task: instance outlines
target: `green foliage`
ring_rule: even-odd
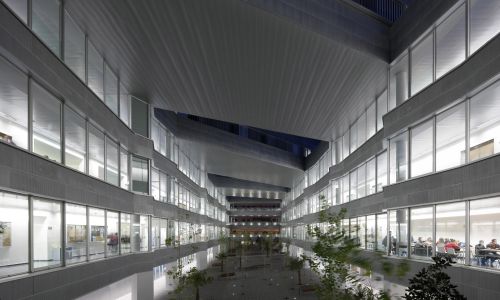
[[[301,272],[305,264],[306,260],[306,258],[304,257],[301,257],[297,258],[291,258],[289,262],[289,269],[292,271],[297,271],[298,275],[298,284],[300,285],[302,284],[301,277]]]
[[[227,254],[224,252],[220,252],[220,253],[216,255],[216,259],[220,261],[221,263],[221,272],[224,272],[224,261],[227,257]]]
[[[423,269],[415,275],[415,277],[409,280],[410,284],[406,291],[404,298],[410,300],[424,299],[433,300],[465,300],[466,298],[458,292],[455,285],[451,283],[449,275],[443,271],[451,265],[451,258],[446,256],[441,257],[433,257],[434,264],[431,265]]]
[[[213,277],[208,276],[207,272],[198,270],[196,267],[192,267],[186,274],[182,274],[178,279],[179,283],[176,289],[176,293],[179,293],[189,287],[194,288],[196,293],[196,299],[199,299],[199,288],[211,282]]]
[[[220,235],[220,236],[218,240],[221,247],[221,251],[228,251],[229,245],[229,241],[230,241],[229,237],[227,237],[221,230]]]
[[[267,237],[263,239],[263,243],[265,251],[266,251],[267,256],[268,258],[272,249],[272,242],[271,238]]]
[[[342,226],[342,220],[345,219],[346,209],[341,209],[339,213],[332,213],[327,211],[327,206],[324,202],[324,196],[320,196],[320,199],[323,203],[319,219],[320,223],[327,223],[322,229],[318,226],[308,226],[307,231],[308,235],[317,241],[312,248],[315,256],[306,258],[313,271],[315,271],[320,277],[320,283],[316,289],[320,299],[344,299],[348,300],[355,299],[389,299],[389,297],[385,292],[375,295],[372,289],[361,283],[360,276],[350,271],[350,266],[352,265],[360,267],[366,270],[368,276],[372,271],[374,262],[380,264],[381,269],[391,274],[395,271],[398,276],[407,272],[408,266],[407,262],[403,261],[396,266],[383,257],[381,253],[374,253],[376,259],[368,256],[359,248],[359,243],[357,239],[351,238]]]
[[[165,245],[168,246],[172,246],[172,245],[174,242],[173,238],[171,237],[169,237],[165,239]]]
[[[291,258],[289,262],[289,266],[290,270],[295,271],[303,269],[304,265],[306,260],[302,257],[298,257],[300,258]]]

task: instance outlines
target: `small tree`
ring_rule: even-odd
[[[219,242],[221,252],[225,252],[229,250],[229,237],[227,237],[221,230],[220,235],[220,236],[218,240]]]
[[[316,272],[320,277],[320,283],[316,289],[320,299],[386,299],[387,295],[383,292],[378,295],[374,295],[372,289],[362,284],[359,275],[355,274],[350,271],[350,266],[353,265],[360,267],[370,273],[372,269],[372,261],[380,264],[385,273],[390,274],[394,268],[393,264],[380,255],[375,259],[371,259],[362,253],[358,240],[354,238],[350,238],[348,234],[342,226],[342,220],[345,218],[346,210],[342,208],[339,213],[328,212],[324,201],[325,197],[321,195],[322,207],[319,218],[319,222],[327,225],[322,228],[318,226],[308,226],[307,231],[308,235],[317,241],[313,246],[314,257],[306,257],[312,270]],[[401,276],[407,271],[408,265],[406,261],[402,261],[397,267],[397,275]]]
[[[182,274],[179,278],[179,284],[176,289],[176,292],[179,293],[187,287],[193,287],[195,290],[196,300],[200,300],[200,295],[199,288],[211,282],[213,277],[208,276],[206,271],[201,271],[194,267],[193,266],[186,274]]]
[[[248,233],[245,233],[243,239],[238,246],[240,255],[239,256],[239,265],[240,271],[242,268],[242,258],[244,255],[244,251],[249,247],[251,243],[251,239]]]
[[[410,284],[406,291],[404,298],[410,300],[424,299],[433,300],[465,300],[466,298],[457,291],[456,287],[458,286],[451,284],[449,275],[443,271],[450,266],[452,261],[450,257],[443,256],[441,257],[432,257],[434,264],[424,268],[411,279],[409,281]]]
[[[302,285],[301,276],[301,272],[304,266],[306,260],[302,257],[297,257],[299,258],[291,258],[289,263],[289,267],[291,271],[297,271],[298,279],[298,285]]]
[[[272,240],[268,237],[267,237],[263,240],[264,246],[264,248],[266,252],[266,256],[269,257],[270,255],[270,253],[272,249]]]
[[[221,273],[224,272],[224,260],[227,258],[227,254],[225,252],[221,252],[216,256],[216,260],[217,259],[220,261],[221,265]]]

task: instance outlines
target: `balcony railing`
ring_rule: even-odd
[[[403,13],[407,9],[407,4],[400,0],[351,0],[354,2],[366,8],[380,16],[391,22],[395,22]]]

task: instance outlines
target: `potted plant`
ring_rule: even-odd
[[[451,266],[452,261],[450,257],[444,256],[439,257],[432,257],[434,264],[430,265],[419,272],[413,278],[409,280],[410,285],[409,285],[403,298],[408,300],[421,299],[454,299],[465,300],[466,298],[458,292],[456,285],[452,284],[450,277],[445,271],[445,269]]]
[[[165,245],[167,246],[171,246],[173,245],[173,241],[172,237],[169,237],[165,239]]]

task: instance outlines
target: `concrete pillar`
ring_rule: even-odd
[[[136,279],[136,283],[133,290],[132,297],[133,300],[153,300],[154,296],[154,281],[153,270],[145,272],[139,273],[135,275]]]
[[[398,106],[408,99],[408,72],[406,71],[401,71],[397,73],[396,74],[396,106]]]

